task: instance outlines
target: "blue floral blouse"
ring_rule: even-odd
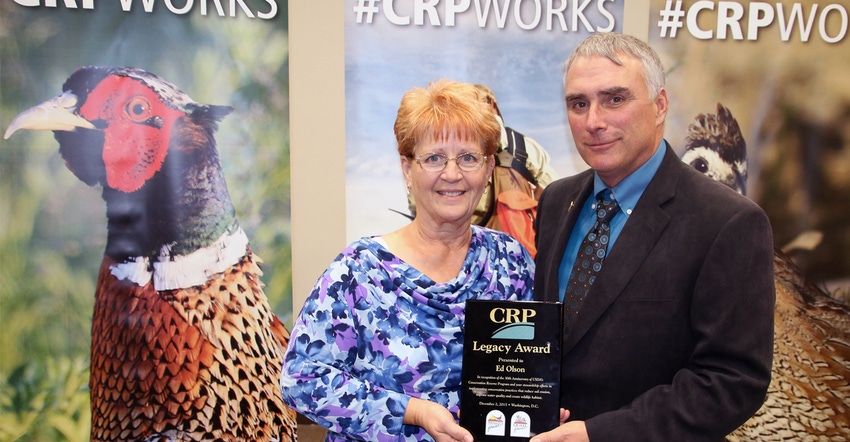
[[[421,427],[402,424],[409,398],[416,397],[436,402],[444,406],[457,418],[460,389],[465,300],[471,299],[531,300],[535,266],[533,260],[519,242],[506,234],[472,225],[473,234],[469,250],[458,276],[447,283],[436,283],[391,253],[374,238],[363,238],[346,247],[319,279],[305,303],[292,331],[292,337],[285,353],[281,385],[284,400],[291,407],[329,430],[326,440],[408,441],[433,440]]]

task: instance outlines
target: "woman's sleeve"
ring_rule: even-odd
[[[284,356],[281,383],[282,396],[287,405],[333,432],[339,433],[351,438],[371,441],[396,440],[402,428],[404,415],[410,396],[379,387],[368,381],[369,373],[355,375],[358,352],[365,351],[360,344],[364,339],[368,340],[368,330],[359,330],[360,325],[352,307],[362,297],[355,294],[371,288],[356,281],[358,270],[356,262],[341,255],[320,278],[304,305],[292,331],[292,337]]]

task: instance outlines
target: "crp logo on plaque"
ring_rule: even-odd
[[[492,339],[533,340],[535,335],[535,323],[528,321],[532,318],[536,316],[536,310],[529,308],[510,308],[496,307],[491,310],[489,315],[492,322],[496,324],[506,324],[493,332]]]

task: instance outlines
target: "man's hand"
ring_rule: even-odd
[[[540,434],[531,439],[530,442],[589,442],[589,437],[588,437],[584,421],[572,421],[562,425],[551,431]]]
[[[434,402],[429,401],[417,398],[410,398],[404,417],[404,423],[406,424],[419,426],[426,430],[437,442],[473,442],[473,436],[465,429],[457,424],[449,411],[444,407]]]
[[[562,408],[560,412],[559,420],[561,425],[553,430],[538,435],[532,438],[529,442],[589,442],[589,439],[584,421],[578,421],[566,422],[569,417],[569,411]]]

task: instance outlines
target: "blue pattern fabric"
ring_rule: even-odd
[[[535,264],[526,250],[513,238],[503,233],[472,225],[473,234],[469,250],[457,277],[445,283],[437,283],[395,256],[373,238],[363,238],[346,247],[319,279],[297,318],[284,359],[281,387],[286,404],[328,429],[327,441],[365,440],[370,441],[428,441],[433,440],[421,427],[402,424],[409,398],[416,397],[443,404],[457,418],[460,388],[465,301],[470,299],[531,300]]]

